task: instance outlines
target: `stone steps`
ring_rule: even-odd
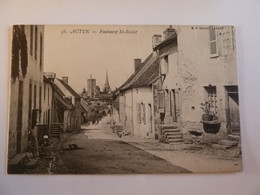
[[[169,144],[172,144],[179,143],[183,142],[183,139],[172,139],[174,140],[170,139],[169,140]]]
[[[51,124],[51,128],[50,133],[51,137],[53,137],[60,138],[62,130],[62,128],[60,124],[58,123],[54,123],[56,124]]]
[[[161,128],[165,130],[168,129],[178,129],[178,125],[177,124],[175,125],[176,124],[172,125],[163,124],[162,126],[161,124]]]
[[[182,142],[183,142],[183,135],[181,131],[180,130],[177,125],[163,125],[161,126],[163,135],[166,137],[167,141],[171,144]]]
[[[122,132],[124,130],[123,125],[119,124],[117,124],[113,126],[112,127],[114,133]]]
[[[183,139],[183,135],[181,134],[177,134],[175,135],[167,135],[167,138],[170,139]]]
[[[163,131],[166,133],[170,134],[171,133],[176,133],[180,132],[180,129],[164,129]]]

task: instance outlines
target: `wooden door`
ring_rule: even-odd
[[[50,115],[50,109],[48,109],[47,114],[47,118],[48,130],[49,135],[50,133],[51,128]]]
[[[228,126],[229,128],[231,133],[239,133],[240,131],[240,124],[239,109],[239,105],[238,90],[237,86],[232,86],[225,88],[227,89],[228,105]]]
[[[170,97],[171,101],[170,100],[171,105],[170,103],[171,114],[173,121],[174,122],[178,122],[177,117],[177,95],[176,90],[172,89],[174,90],[171,90],[170,96],[172,97]]]
[[[152,112],[152,108],[151,104],[148,104],[149,110],[149,114],[148,112],[149,116],[149,122],[148,120],[149,125],[149,129],[151,134],[153,133],[152,124],[153,120],[152,122],[152,116],[153,116]]]

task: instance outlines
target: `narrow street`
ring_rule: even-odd
[[[73,134],[62,142],[60,146],[60,151],[54,164],[52,170],[52,174],[127,174],[131,173],[133,174],[137,173],[141,174],[144,173],[148,174],[165,173],[187,173],[191,172],[178,166],[175,166],[165,160],[127,143],[123,141],[109,129],[108,118],[105,118],[98,124],[86,126],[82,125],[82,132],[77,134]],[[70,149],[70,144],[76,144],[78,148],[76,149]]]

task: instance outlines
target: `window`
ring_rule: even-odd
[[[40,68],[42,68],[43,52],[43,38],[41,33],[40,38]]]
[[[204,87],[206,91],[206,103],[207,101],[211,112],[215,114],[216,116],[217,114],[217,95],[216,86],[206,86],[208,87]]]
[[[28,104],[29,106],[28,119],[29,129],[31,126],[30,127],[31,123],[31,117],[32,103],[32,84],[30,80],[29,89],[29,98],[28,102],[29,100]]]
[[[146,113],[145,104],[143,103],[141,103],[142,107],[142,121],[145,125],[146,123]]]
[[[36,89],[36,85],[34,85],[34,109],[36,109],[36,93],[37,95]]]
[[[209,29],[209,36],[210,52],[210,57],[217,57],[218,55],[217,46],[216,31],[215,27],[214,26],[210,26]]]
[[[41,111],[41,106],[42,96],[41,98],[42,92],[42,87],[40,85],[39,90],[39,110]],[[41,113],[42,112],[40,112],[40,113]]]
[[[162,75],[166,75],[167,74],[169,70],[168,61],[168,56],[165,56],[161,58],[160,61],[160,70]]]
[[[228,54],[235,51],[235,28],[232,26],[226,26],[228,27],[224,27],[222,35],[222,44],[223,54]]]
[[[140,123],[141,123],[141,104],[140,103],[136,103],[136,107],[137,117],[137,122]]]
[[[46,84],[44,84],[44,101],[46,98]]]
[[[35,49],[34,47],[35,51],[35,57],[34,55],[35,59],[36,61],[37,59],[37,48],[38,42],[37,44],[38,38],[38,29],[36,25],[35,28]]]
[[[48,106],[50,104],[49,99],[49,86],[48,89]]]
[[[158,90],[157,92],[158,100],[157,104],[158,108],[157,107],[158,112],[163,113],[165,112],[165,108],[164,110],[165,106],[165,91],[163,90]]]
[[[33,35],[34,31],[33,26],[32,24],[30,27],[30,54],[32,57],[33,53]]]

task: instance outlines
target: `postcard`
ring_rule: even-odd
[[[242,171],[239,104],[236,57],[235,26],[195,25],[186,26],[176,25],[13,25],[12,30],[9,86],[9,117],[7,157],[7,174],[159,174],[237,172]]]

